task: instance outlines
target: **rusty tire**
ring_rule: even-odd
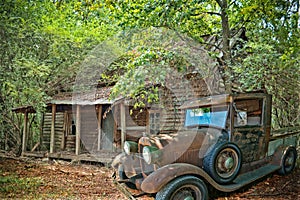
[[[237,176],[238,175],[241,168],[242,162],[242,155],[240,150],[235,144],[231,143],[217,143],[212,150],[210,150],[204,158],[203,163],[204,170],[218,183],[221,184],[227,184],[233,181]]]
[[[297,152],[295,148],[294,147],[290,147],[286,149],[286,150],[283,154],[281,162],[281,167],[278,171],[279,174],[281,175],[285,175],[289,174],[294,170],[296,162],[297,156]]]
[[[200,179],[196,177],[192,176],[183,176],[178,178],[177,178],[170,182],[161,189],[156,195],[155,199],[158,200],[167,200],[165,199],[172,200],[193,199],[202,200],[208,200],[208,191],[206,186],[204,182]]]

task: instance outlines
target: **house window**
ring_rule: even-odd
[[[160,127],[160,112],[156,111],[150,111],[149,114],[149,130],[150,134],[154,134],[155,135],[159,133]]]

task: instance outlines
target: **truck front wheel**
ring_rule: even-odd
[[[281,175],[286,175],[292,172],[295,166],[297,157],[297,152],[295,148],[293,147],[289,147],[284,153],[281,162],[281,167],[278,172]]]
[[[173,200],[188,200],[192,199],[203,200],[207,200],[208,198],[208,193],[207,188],[204,182],[200,179],[196,177],[192,176],[182,176],[172,181],[162,188],[156,195],[156,200],[166,200],[164,199]]]
[[[217,143],[212,150],[210,150],[204,158],[203,162],[204,170],[211,175],[212,178],[217,182],[221,184],[226,184],[231,182],[235,179],[239,172],[241,168],[242,162],[242,155],[240,150],[235,144],[231,143]]]

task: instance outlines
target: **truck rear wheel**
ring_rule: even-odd
[[[289,147],[284,153],[281,162],[281,167],[278,172],[281,175],[286,175],[292,172],[295,167],[297,156],[297,152],[295,148],[293,147]]]
[[[173,200],[187,200],[191,199],[200,200],[207,200],[208,198],[208,193],[207,188],[204,182],[200,179],[196,177],[192,176],[182,176],[172,181],[162,188],[156,195],[156,200],[166,200],[164,199]]]
[[[240,150],[235,144],[231,143],[217,143],[214,147],[204,158],[203,162],[204,170],[217,182],[221,184],[226,184],[232,182],[237,176],[241,168],[242,162],[242,155]]]

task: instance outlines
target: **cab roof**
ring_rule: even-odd
[[[251,93],[247,93],[229,94],[224,94],[209,96],[197,99],[191,100],[186,102],[181,106],[178,108],[180,109],[195,108],[210,105],[215,105],[229,103],[233,101],[233,99],[237,99],[256,98],[260,98],[268,96],[270,96],[269,94],[263,93],[257,93],[253,92]]]

